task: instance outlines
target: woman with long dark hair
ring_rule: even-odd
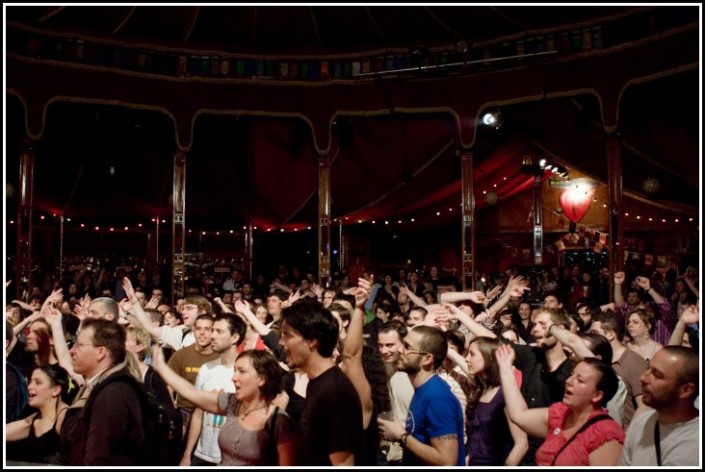
[[[486,337],[476,337],[470,342],[466,359],[470,374],[474,376],[477,388],[470,390],[466,414],[469,419],[468,448],[470,459],[469,465],[485,466],[518,465],[528,449],[527,435],[508,418],[498,365],[494,358],[495,353],[500,345],[499,339]]]
[[[39,411],[25,418],[6,425],[7,458],[13,460],[57,464],[59,451],[59,436],[68,405],[64,401],[63,396],[68,391],[69,376],[66,370],[55,363],[35,367],[32,373],[28,387],[29,405]]]

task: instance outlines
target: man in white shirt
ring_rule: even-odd
[[[643,403],[653,409],[635,417],[627,432],[620,461],[621,466],[663,466],[678,467],[699,465],[699,410],[694,407],[694,400],[699,394],[699,361],[698,354],[690,348],[679,346],[667,346],[656,352],[650,361],[648,370],[641,376]]]
[[[378,347],[384,362],[387,372],[392,410],[394,420],[402,424],[406,423],[410,403],[414,393],[414,389],[407,373],[396,370],[403,339],[408,333],[407,326],[398,321],[390,321],[383,324],[378,333]],[[383,441],[383,447],[388,448],[387,460],[390,465],[401,463],[403,449],[398,442]]]
[[[232,379],[239,346],[243,342],[246,329],[244,322],[237,316],[229,313],[224,313],[217,316],[211,336],[211,346],[213,351],[220,353],[220,357],[201,366],[194,385],[196,389],[208,391],[222,391],[234,393],[235,389]],[[218,435],[226,420],[226,416],[205,412],[196,406],[192,414],[184,452],[180,466],[197,466],[218,465],[221,459]]]

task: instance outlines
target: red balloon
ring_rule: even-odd
[[[593,200],[596,188],[582,185],[566,188],[560,195],[559,201],[564,213],[570,221],[577,223],[585,216]]]

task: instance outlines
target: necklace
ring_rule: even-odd
[[[252,408],[248,407],[244,409],[246,410],[242,413],[242,417],[243,419],[247,417],[251,412],[266,408],[268,407],[267,403],[264,404],[259,406],[255,408]]]

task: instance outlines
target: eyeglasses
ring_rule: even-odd
[[[94,347],[98,347],[91,343],[81,343],[77,341],[77,342],[74,343],[74,347],[80,347],[87,346]]]
[[[404,351],[407,352],[416,353],[422,355],[430,354],[429,352],[414,348],[413,348],[409,345],[405,343],[403,343]]]

